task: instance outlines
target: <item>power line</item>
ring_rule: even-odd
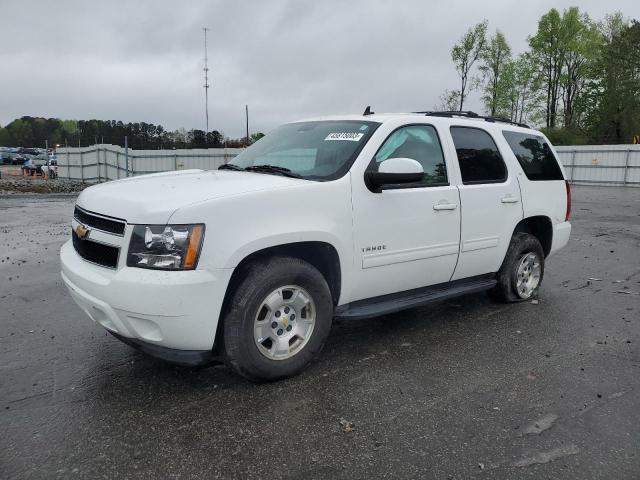
[[[209,69],[208,67],[207,44],[207,31],[210,30],[206,27],[203,27],[204,35],[204,68],[203,68],[205,79],[204,87],[205,91],[205,106],[206,128],[205,133],[208,133],[209,127],[208,104],[208,88],[209,90],[208,73]]]

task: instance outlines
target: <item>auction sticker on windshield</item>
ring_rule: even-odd
[[[340,133],[332,133],[328,134],[324,141],[360,141],[364,135],[363,133],[349,132],[342,132]]]

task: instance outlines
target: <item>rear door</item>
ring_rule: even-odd
[[[450,132],[460,169],[462,183],[459,187],[462,213],[460,255],[452,280],[460,279],[495,272],[499,269],[507,250],[514,228],[523,217],[520,190],[516,176],[509,171],[492,135],[484,128],[465,126],[450,126]]]

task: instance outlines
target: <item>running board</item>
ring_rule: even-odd
[[[435,285],[362,300],[338,306],[335,311],[334,317],[342,319],[361,319],[384,315],[467,294],[475,293],[488,290],[497,285],[494,273]]]

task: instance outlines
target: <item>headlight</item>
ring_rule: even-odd
[[[155,269],[174,270],[191,270],[196,268],[204,234],[204,225],[198,224],[196,225],[136,225],[132,233],[127,260],[127,266]]]

